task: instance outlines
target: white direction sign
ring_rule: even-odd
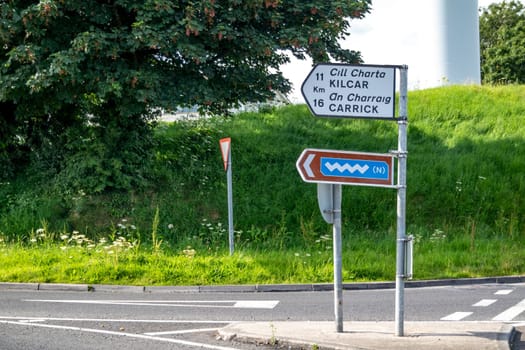
[[[303,83],[301,89],[302,94],[311,111],[315,116],[328,117],[395,119],[395,86],[396,66],[349,65],[345,64],[318,64],[311,71]]]

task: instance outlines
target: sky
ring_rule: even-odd
[[[426,87],[424,82],[426,77],[427,70],[431,69],[419,53],[425,50],[424,43],[425,32],[421,30],[429,19],[425,6],[429,0],[372,0],[372,9],[363,20],[351,20],[350,36],[341,44],[345,48],[360,51],[365,64],[384,65],[408,65],[408,89],[412,90]],[[283,75],[292,82],[294,88],[289,97],[292,102],[297,103],[304,102],[300,89],[302,83],[312,68],[311,61],[300,61],[293,59],[290,64],[283,66]],[[478,0],[478,7],[486,7],[492,3],[503,1],[501,0]]]

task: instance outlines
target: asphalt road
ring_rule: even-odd
[[[142,293],[121,291],[105,292],[2,290],[0,294],[0,349],[20,350],[25,349],[57,350],[68,349],[154,349],[269,349],[275,347],[216,339],[217,329],[237,321],[329,321],[334,320],[333,293],[329,291],[321,292],[295,292],[233,293],[210,292],[204,293],[173,293],[168,290],[161,293]],[[520,327],[525,324],[525,284],[485,284],[465,286],[449,286],[405,289],[405,321],[439,321],[506,322]],[[392,288],[373,290],[346,290],[343,297],[345,321],[393,321],[395,292]]]

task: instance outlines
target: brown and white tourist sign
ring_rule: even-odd
[[[370,186],[385,187],[395,188],[394,179],[394,154],[385,154],[358,152],[333,150],[311,149],[305,149],[297,160],[296,167],[303,180],[306,182]]]

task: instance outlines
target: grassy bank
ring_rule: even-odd
[[[332,280],[331,226],[324,223],[318,211],[315,184],[303,183],[294,167],[303,148],[317,148],[385,153],[397,147],[397,124],[391,121],[325,119],[312,117],[306,107],[299,105],[202,121],[161,124],[156,129],[156,161],[152,168],[154,180],[148,190],[98,194],[57,192],[52,182],[33,173],[0,184],[0,261],[5,268],[0,271],[0,281],[17,281],[153,284],[207,284],[299,282],[326,282]],[[525,86],[484,87],[441,88],[409,92],[409,108],[407,214],[408,233],[416,237],[414,270],[416,278],[432,278],[524,274],[525,209]],[[344,280],[390,280],[394,278],[396,193],[390,189],[344,186],[343,193]],[[227,256],[227,231],[226,183],[218,143],[219,138],[232,137],[234,205],[237,252],[233,257]],[[83,236],[80,243],[72,237]]]
[[[226,250],[211,253],[190,247],[180,248],[164,246],[159,250],[122,240],[99,242],[92,244],[77,238],[78,243],[66,242],[37,242],[30,245],[0,244],[0,259],[2,266],[0,273],[0,281],[24,282],[109,284],[150,285],[194,285],[300,283],[329,283],[333,281],[333,264],[331,249],[289,249],[261,251],[240,247],[233,256],[229,256]],[[525,255],[521,246],[502,239],[479,238],[474,241],[466,237],[449,238],[436,234],[429,240],[417,240],[414,264],[416,279],[459,278],[523,274]],[[393,280],[395,275],[395,250],[393,237],[384,237],[370,232],[368,237],[353,233],[348,235],[343,248],[343,279],[348,282]]]

